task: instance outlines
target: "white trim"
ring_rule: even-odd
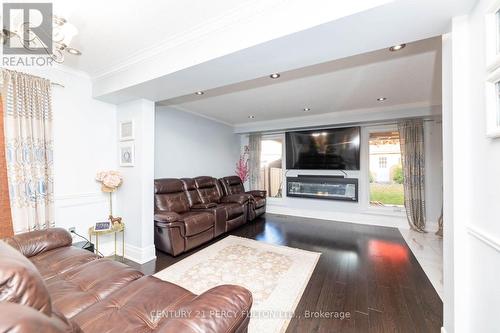
[[[319,220],[327,220],[339,222],[388,227],[399,229],[410,229],[406,217],[390,216],[383,216],[375,214],[363,213],[355,213],[340,211],[321,211],[309,209],[296,208],[288,206],[276,205],[267,205],[266,209],[266,213],[275,214],[286,216],[291,216],[309,218]]]
[[[139,264],[143,264],[152,260],[156,259],[155,245],[151,245],[143,248],[139,247],[126,243],[125,246],[125,258],[129,259]]]
[[[485,244],[489,246],[499,252],[500,252],[500,240],[495,237],[488,236],[485,232],[480,229],[476,227],[471,225],[467,225],[466,227],[468,233]]]
[[[441,333],[447,333],[445,328],[443,327],[441,327]]]
[[[257,3],[252,0],[247,0],[240,5],[210,20],[201,22],[192,28],[155,43],[150,47],[138,50],[112,65],[97,71],[91,76],[93,80],[100,80],[112,75],[117,72],[122,72],[126,70],[130,67],[139,63],[150,59],[169,50],[180,47],[187,44],[195,43],[206,38],[206,36],[216,32],[226,30],[233,26],[235,22],[247,21],[259,16],[264,10],[271,9],[283,4],[279,2],[270,6],[269,3],[263,2]]]
[[[248,123],[241,123],[233,125],[235,133],[242,134],[255,132],[274,131],[282,131],[320,126],[325,128],[329,127],[365,124],[396,120],[408,118],[441,116],[441,105],[430,106],[425,103],[414,103],[410,104],[403,104],[390,107],[385,107],[357,109],[340,111],[304,116],[286,118],[264,121],[260,121]]]
[[[109,199],[101,192],[91,192],[87,193],[83,193],[67,194],[55,196],[54,203],[56,207],[61,208],[79,206],[92,204],[105,202]]]
[[[163,105],[160,103],[158,103],[159,109],[162,107],[166,107],[171,108],[197,116],[204,118],[208,120],[223,124],[227,126],[233,127],[234,125],[214,117],[209,116],[204,114],[193,111],[190,110],[184,107],[182,107],[178,105]]]

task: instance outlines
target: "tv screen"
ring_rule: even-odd
[[[310,169],[321,170],[325,169],[332,170],[360,170],[360,127],[347,127],[341,128],[326,129],[286,133],[286,165],[287,169]]]

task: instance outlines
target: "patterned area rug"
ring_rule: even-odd
[[[155,274],[157,278],[178,284],[194,293],[199,294],[215,286],[225,284],[234,284],[243,286],[251,291],[254,299],[249,327],[249,333],[266,332],[284,332],[303,293],[319,258],[321,253],[312,252],[284,246],[280,246],[234,236],[228,236],[222,240]]]

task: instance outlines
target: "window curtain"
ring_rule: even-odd
[[[409,224],[412,229],[421,232],[425,232],[425,193],[424,189],[425,183],[425,168],[424,137],[423,120],[418,119],[406,120],[398,122],[398,127],[400,138],[400,143],[402,160],[404,193],[405,199],[405,207]]]
[[[261,147],[261,138],[262,138],[261,134],[250,134],[249,137],[249,182],[250,190],[258,190],[262,189],[262,180],[260,167]]]
[[[443,237],[443,209],[442,209],[440,217],[438,219],[438,229],[435,234],[441,237]]]
[[[2,103],[2,96],[0,93],[0,238],[8,237],[13,235],[12,221],[11,217],[9,195],[8,190],[7,169],[5,155],[5,145],[4,134],[3,115],[4,115]]]
[[[47,228],[54,225],[53,208],[53,157],[52,125],[51,86],[49,80],[22,73],[2,69],[2,93],[4,105],[4,133],[5,137],[7,170],[12,220],[14,233],[18,233]]]

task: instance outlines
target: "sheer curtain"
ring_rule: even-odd
[[[53,199],[52,126],[51,86],[49,80],[18,72],[2,69],[2,93],[4,105],[4,123],[7,169],[12,219],[13,228],[15,233],[47,228],[54,225],[53,208]]]
[[[421,232],[425,232],[425,181],[425,164],[423,119],[414,119],[412,120],[405,120],[398,123],[402,161],[404,184],[405,207],[409,224],[412,229]]]
[[[250,134],[249,137],[249,182],[250,190],[258,190],[262,189],[262,185],[260,165],[261,149],[261,144],[262,134]]]

